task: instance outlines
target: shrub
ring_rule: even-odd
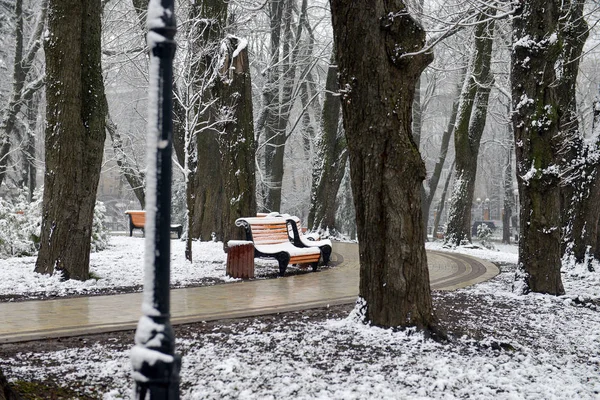
[[[36,255],[39,248],[41,229],[42,189],[35,191],[33,202],[29,202],[25,190],[19,190],[12,199],[0,198],[0,257],[31,256]],[[109,232],[105,226],[106,216],[106,208],[102,202],[96,201],[91,239],[91,252],[104,250],[108,246]]]
[[[25,190],[20,190],[15,197],[11,200],[0,198],[0,257],[21,256],[30,256],[35,254],[39,247],[41,227],[41,191],[36,191],[33,202],[29,202]]]
[[[486,223],[481,223],[477,228],[477,237],[481,242],[481,243],[485,248],[493,250],[495,247],[493,243],[491,242],[492,230]]]

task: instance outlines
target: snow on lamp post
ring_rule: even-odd
[[[172,129],[172,66],[176,45],[174,39],[176,28],[174,12],[174,0],[150,0],[148,8],[147,25],[149,30],[147,38],[150,55],[149,100],[147,150],[147,194],[145,234],[145,274],[142,310],[143,315],[139,321],[135,336],[135,345],[130,353],[135,383],[134,390],[136,399],[179,399],[179,374],[181,359],[175,352],[175,340],[170,318],[170,236]]]

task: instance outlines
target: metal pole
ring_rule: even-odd
[[[147,181],[146,234],[146,250],[143,313],[137,327],[134,346],[131,353],[131,358],[135,383],[134,392],[137,399],[179,399],[179,372],[181,364],[181,357],[175,354],[175,339],[170,320],[170,236],[172,128],[172,66],[176,45],[174,39],[176,29],[173,0],[149,0],[147,21],[150,58],[148,133]]]

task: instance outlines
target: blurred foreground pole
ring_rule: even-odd
[[[170,237],[172,126],[172,66],[176,45],[174,41],[176,30],[174,11],[174,0],[150,0],[148,9],[147,24],[149,30],[147,40],[150,53],[150,60],[147,167],[146,190],[147,188],[144,298],[142,308],[143,315],[138,324],[135,336],[135,344],[131,353],[131,358],[135,383],[134,390],[136,399],[179,399],[179,374],[181,359],[175,352],[175,340],[170,320]]]

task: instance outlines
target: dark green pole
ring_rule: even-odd
[[[172,164],[172,66],[176,45],[174,39],[176,29],[173,0],[150,0],[147,19],[150,57],[148,130],[148,148],[146,186],[147,193],[146,216],[146,245],[144,295],[141,317],[136,331],[135,342],[131,355],[135,383],[134,390],[136,399],[179,399],[179,374],[181,359],[175,352],[175,339],[170,320],[170,223]]]

